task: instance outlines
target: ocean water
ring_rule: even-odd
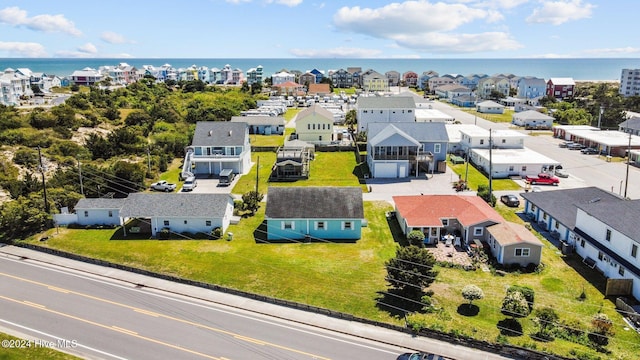
[[[620,81],[621,69],[630,68],[635,69],[640,68],[640,59],[625,58],[561,59],[341,59],[302,59],[296,58],[272,59],[215,59],[193,58],[127,58],[123,59],[109,58],[92,59],[62,58],[0,58],[0,71],[9,68],[28,68],[35,72],[42,72],[46,74],[54,74],[62,77],[70,75],[73,71],[88,67],[96,69],[104,65],[115,65],[124,62],[139,68],[145,65],[159,66],[169,64],[176,68],[187,67],[192,65],[222,68],[227,64],[244,72],[259,65],[263,66],[265,75],[269,76],[283,69],[305,71],[316,69],[326,72],[349,67],[359,67],[363,70],[372,69],[381,73],[393,70],[400,72],[413,71],[419,74],[425,71],[433,70],[441,74],[459,74],[463,75],[480,74],[492,75],[501,73],[522,76],[534,76],[546,79],[553,77],[570,77],[575,80]]]

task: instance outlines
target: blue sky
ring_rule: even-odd
[[[107,1],[65,0],[48,1],[30,0],[0,0],[0,57],[175,58],[597,58],[640,58],[640,37],[635,31],[640,4],[637,0],[439,0],[390,1],[370,0],[195,0],[169,1],[111,0]]]

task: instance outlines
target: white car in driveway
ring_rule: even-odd
[[[562,178],[568,178],[569,176],[569,175],[565,170],[561,169],[556,169],[554,173],[555,175],[556,176]]]
[[[190,177],[186,178],[183,184],[182,189],[183,192],[192,191],[197,185],[197,181],[195,177],[196,176],[188,176]]]

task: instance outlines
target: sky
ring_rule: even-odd
[[[462,58],[640,58],[640,36],[635,32],[640,6],[639,0],[439,0],[388,1],[372,0],[158,0],[153,1],[123,0],[96,1],[76,0],[0,0],[0,58],[315,58]]]

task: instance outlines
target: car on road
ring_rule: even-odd
[[[162,180],[151,184],[151,189],[157,191],[171,192],[175,190],[176,188],[176,184],[170,183],[165,180]]]
[[[506,195],[502,195],[500,198],[501,202],[510,207],[517,207],[521,204],[517,196],[512,194],[508,194]]]
[[[586,148],[584,148],[580,150],[582,154],[597,154],[599,153],[598,149],[590,147]]]
[[[417,353],[406,353],[401,355],[396,359],[399,360],[453,360],[451,359],[443,356],[430,353],[419,352]]]
[[[561,178],[568,178],[569,176],[568,172],[562,169],[557,169],[554,171],[554,175]]]

